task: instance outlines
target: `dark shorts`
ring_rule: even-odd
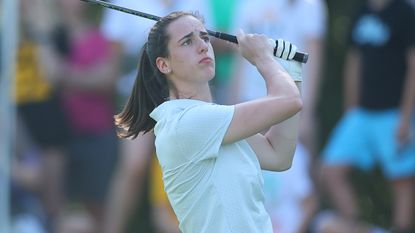
[[[59,99],[57,98],[52,98],[52,99],[36,103],[30,103],[18,105],[17,109],[19,116],[22,120],[24,125],[28,131],[30,137],[35,143],[42,147],[57,147],[64,146],[67,142],[70,136],[70,132],[68,124]]]
[[[67,167],[67,175],[66,173],[67,183],[66,188],[70,199],[86,201],[103,202],[108,191],[109,184],[111,179],[117,162],[118,154],[118,141],[116,136],[115,129],[101,134],[77,136],[72,138],[68,148],[69,152]]]

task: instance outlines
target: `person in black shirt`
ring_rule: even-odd
[[[351,45],[346,62],[345,73],[345,114],[333,132],[332,136],[323,151],[323,181],[328,191],[329,196],[342,217],[354,221],[359,216],[356,198],[351,185],[347,179],[347,175],[351,167],[356,167],[364,170],[368,170],[379,164],[384,175],[390,180],[393,198],[393,216],[392,223],[397,232],[413,232],[413,209],[415,196],[414,189],[415,161],[415,140],[414,136],[415,118],[413,114],[415,103],[415,13],[411,5],[403,0],[369,0],[355,19],[350,36]]]

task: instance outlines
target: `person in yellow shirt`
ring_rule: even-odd
[[[153,224],[157,233],[180,233],[178,220],[170,204],[165,191],[162,176],[162,171],[159,163],[155,154],[152,159],[150,174],[150,202],[152,214]]]
[[[22,0],[20,6],[21,25],[16,62],[15,88],[14,99],[17,109],[19,127],[21,127],[28,133],[29,139],[40,153],[41,178],[40,191],[40,199],[43,203],[50,225],[53,229],[60,213],[63,197],[63,168],[66,143],[70,135],[65,116],[62,110],[58,91],[51,81],[54,74],[52,71],[57,63],[48,56],[48,51],[53,48],[48,38],[50,34],[52,26],[47,24],[51,20],[46,13],[48,9],[43,1]],[[22,150],[33,150],[33,148],[25,148]],[[22,141],[18,144],[24,144]],[[20,138],[18,134],[16,138]]]

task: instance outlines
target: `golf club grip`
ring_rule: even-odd
[[[208,30],[209,35],[213,36],[217,38],[221,39],[231,42],[238,44],[237,38],[236,36],[225,33]],[[307,63],[308,58],[308,54],[307,53],[297,52],[296,53],[293,58],[293,60],[303,63]]]

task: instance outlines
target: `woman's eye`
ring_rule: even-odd
[[[190,45],[191,43],[191,39],[187,39],[181,44],[184,45]]]
[[[203,36],[203,40],[206,42],[209,42],[210,41],[210,37],[208,36],[204,37]]]

